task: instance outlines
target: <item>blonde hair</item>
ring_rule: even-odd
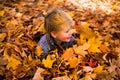
[[[61,10],[56,8],[55,8],[51,10],[50,10],[46,16],[45,17],[45,23],[44,27],[47,33],[51,33],[53,31],[57,31],[61,30],[61,26],[67,24],[69,24],[70,27],[74,25],[74,21],[72,19],[68,14]]]

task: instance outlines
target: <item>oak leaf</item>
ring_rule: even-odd
[[[45,59],[42,60],[43,65],[47,68],[52,68],[53,62],[56,60],[52,60],[50,55],[48,55],[45,61]]]

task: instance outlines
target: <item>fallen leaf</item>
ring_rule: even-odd
[[[73,48],[68,48],[64,53],[62,56],[62,57],[64,60],[68,60],[76,55],[72,53],[74,53],[74,52]]]
[[[72,80],[66,75],[64,76],[53,78],[51,79],[53,80]]]
[[[92,51],[92,53],[101,52],[99,49],[100,45],[101,45],[101,41],[97,38],[94,37],[88,40],[88,44],[90,44],[90,46],[88,50],[91,54]]]
[[[8,69],[12,68],[14,71],[21,63],[21,61],[16,59],[12,57],[10,57],[8,61],[7,68]]]
[[[104,66],[102,66],[98,65],[95,69],[94,67],[94,72],[100,74],[98,73],[102,73]]]
[[[4,16],[5,11],[0,11],[0,16]]]
[[[109,50],[107,46],[103,44],[101,45],[100,45],[99,49],[103,52],[105,53]]]
[[[89,44],[85,43],[85,44],[78,46],[74,45],[73,48],[76,54],[84,56],[89,53],[86,51],[90,46]]]
[[[44,69],[39,67],[38,69],[37,67],[37,69],[32,80],[44,80],[44,77],[41,76],[41,72],[45,71],[44,70]]]
[[[75,68],[78,64],[78,58],[74,57],[73,57],[69,59],[68,62],[70,64],[70,68]]]
[[[36,49],[35,55],[36,54],[38,56],[40,56],[42,52],[42,47],[41,46],[37,46]]]
[[[5,38],[7,36],[6,33],[0,33],[0,42],[2,42]]]
[[[43,65],[47,68],[52,68],[53,62],[56,60],[51,60],[51,56],[49,54],[46,59],[47,60],[43,59],[42,61]]]
[[[90,60],[87,64],[92,67],[96,66],[97,65],[97,61],[96,61],[92,58],[90,58]]]

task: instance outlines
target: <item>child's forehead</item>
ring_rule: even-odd
[[[69,23],[65,24],[64,24],[60,26],[62,28],[60,29],[72,28],[73,28],[73,25],[69,24]]]

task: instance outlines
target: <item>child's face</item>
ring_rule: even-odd
[[[63,28],[59,31],[58,32],[54,32],[53,37],[53,39],[54,37],[56,41],[63,42],[69,42],[73,32],[72,28],[68,27],[61,27]]]

